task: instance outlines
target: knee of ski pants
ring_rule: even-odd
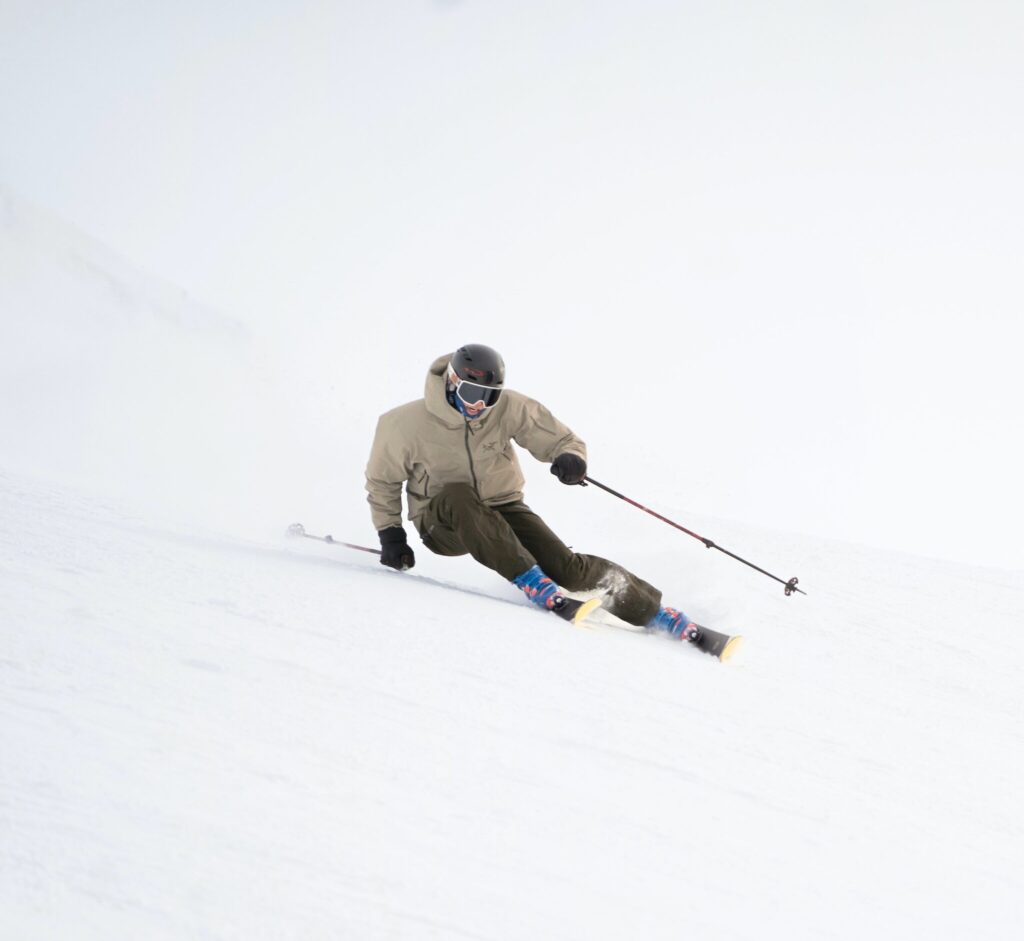
[[[566,547],[561,551],[549,551],[548,556],[549,568],[545,568],[545,572],[557,582],[560,586],[569,591],[589,590],[595,588],[602,573],[599,567],[593,564],[592,557],[574,552]]]

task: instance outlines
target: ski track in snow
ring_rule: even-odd
[[[422,559],[423,579],[401,577],[334,547],[282,538],[260,545],[155,522],[72,491],[0,474],[0,754],[0,919],[4,938],[708,938],[1009,938],[1022,924],[1024,841],[1020,799],[1023,576],[786,537],[762,537],[764,557],[802,558],[808,597],[793,599],[700,557],[694,600],[711,625],[744,632],[747,646],[727,665],[660,637],[605,629],[577,630],[525,606],[512,588],[485,572],[464,591],[448,588],[444,560]],[[750,618],[739,626],[710,617],[726,596]]]

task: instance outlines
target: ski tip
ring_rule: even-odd
[[[602,598],[594,598],[582,603],[573,616],[573,623],[580,626],[586,617],[602,605]]]
[[[720,662],[725,662],[735,654],[742,645],[743,637],[737,634],[729,639],[719,656]]]

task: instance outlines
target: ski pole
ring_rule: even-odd
[[[349,543],[336,540],[329,534],[325,536],[317,536],[306,532],[302,523],[294,523],[289,526],[286,532],[287,536],[309,538],[373,554],[379,556],[381,550]]]
[[[806,595],[804,591],[797,587],[798,579],[794,577],[786,581],[770,573],[756,565],[724,548],[719,546],[712,541],[675,522],[588,476],[584,476],[584,481],[597,487],[611,494],[700,541],[709,549],[715,549],[746,565],[784,585],[786,597],[795,592]]]

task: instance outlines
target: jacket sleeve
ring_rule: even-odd
[[[550,462],[563,453],[572,453],[586,461],[587,452],[585,443],[539,402],[522,396],[523,413],[517,430],[513,435],[513,439],[520,445],[525,448],[539,461]]]
[[[402,488],[408,477],[401,439],[397,434],[389,415],[379,418],[366,471],[366,486],[373,524],[378,531],[388,528],[402,525]]]

